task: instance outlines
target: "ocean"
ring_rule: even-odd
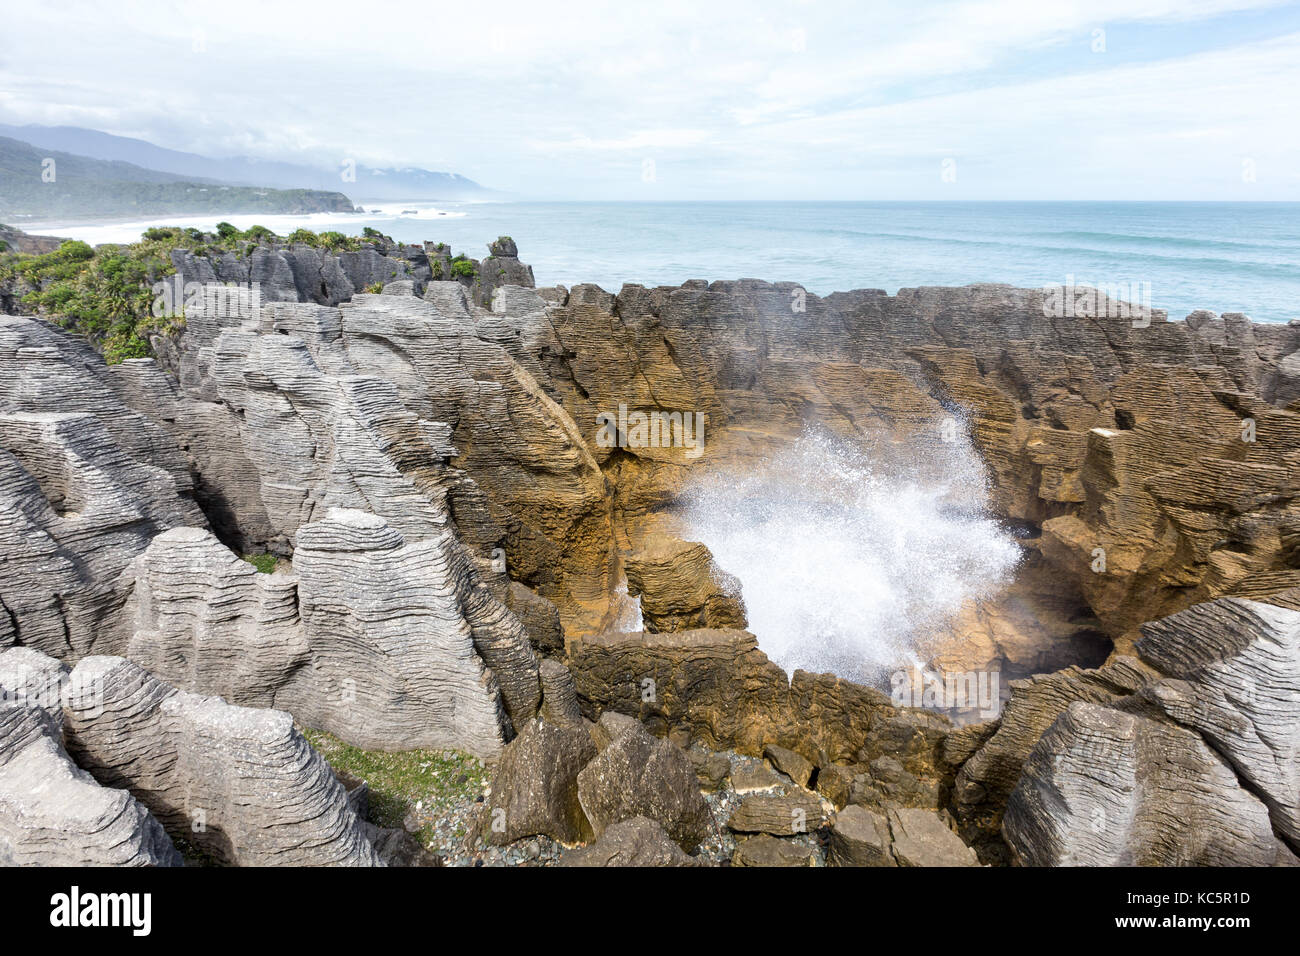
[[[446,203],[361,201],[365,215],[170,217],[165,222],[211,229],[222,217],[243,228],[257,221],[284,235],[299,227],[357,232],[369,225],[403,242],[440,241],[480,259],[489,240],[512,235],[540,285],[593,282],[613,292],[626,283],[674,286],[690,278],[792,280],[818,295],[858,288],[882,288],[891,294],[904,287],[1000,282],[1021,286],[1149,284],[1150,304],[1179,319],[1194,309],[1245,313],[1257,321],[1284,322],[1300,317],[1300,203],[1036,202],[507,202]],[[27,230],[81,238],[93,243],[132,241],[148,223],[47,223],[24,226]]]

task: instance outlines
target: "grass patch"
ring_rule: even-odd
[[[271,554],[249,554],[241,556],[244,561],[253,565],[258,572],[268,574],[274,573],[278,565],[279,561],[278,556]]]
[[[325,732],[304,729],[303,733],[311,744],[337,771],[366,781],[370,789],[370,821],[380,826],[402,828],[404,817],[421,801],[424,809],[438,815],[457,805],[474,801],[490,782],[490,773],[477,758],[453,750],[388,752],[362,750],[352,746]],[[424,828],[418,835],[423,845],[428,846],[436,838],[431,828]]]

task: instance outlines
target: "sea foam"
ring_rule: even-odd
[[[789,672],[799,668],[877,684],[895,667],[921,662],[921,641],[971,600],[992,597],[1007,583],[1022,553],[1010,534],[988,515],[986,478],[981,461],[963,435],[951,441],[925,437],[900,443],[882,442],[867,446],[820,433],[808,433],[763,467],[746,466],[729,473],[714,473],[698,481],[685,493],[685,516],[690,537],[708,544],[719,564],[741,581],[751,629],[765,653]]]

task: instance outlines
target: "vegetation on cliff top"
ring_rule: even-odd
[[[139,242],[126,245],[104,245],[94,248],[81,241],[69,240],[44,255],[0,250],[0,295],[11,295],[24,311],[43,315],[62,327],[86,337],[102,353],[109,364],[151,355],[150,335],[173,332],[184,326],[184,315],[160,316],[154,314],[154,284],[175,273],[170,254],[180,248],[199,256],[229,253],[248,255],[256,246],[278,242],[299,243],[333,252],[358,250],[368,243],[391,240],[374,229],[366,228],[360,237],[330,231],[317,233],[302,228],[284,239],[259,224],[243,231],[223,221],[212,234],[181,227],[154,227],[145,231]]]
[[[52,219],[119,216],[161,216],[221,210],[225,212],[298,214],[318,212],[353,212],[354,206],[345,194],[330,190],[244,186],[151,170],[127,162],[98,160],[90,157],[38,148],[18,140],[0,136],[0,180],[6,184],[0,195],[0,216]]]

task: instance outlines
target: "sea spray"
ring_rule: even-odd
[[[686,491],[685,515],[690,537],[708,544],[719,564],[741,581],[750,625],[762,649],[788,672],[798,668],[874,683],[885,681],[889,670],[919,662],[924,638],[955,615],[968,600],[992,597],[1007,583],[1022,553],[1010,535],[988,516],[986,476],[981,462],[963,434],[927,435],[900,442],[847,440],[812,431],[760,468],[750,463],[729,473],[712,473]]]

